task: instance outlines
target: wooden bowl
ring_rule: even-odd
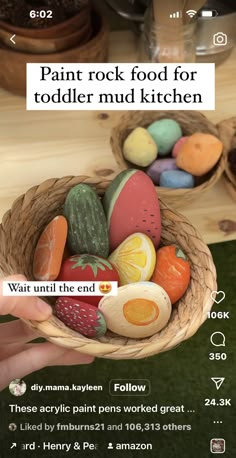
[[[4,21],[0,21],[0,28],[13,35],[13,34],[21,36],[41,39],[48,38],[53,38],[65,36],[74,32],[78,31],[86,22],[88,18],[91,14],[91,8],[88,4],[83,7],[78,14],[56,25],[47,28],[37,29],[29,28],[17,27]]]
[[[28,54],[19,52],[15,52],[10,49],[4,47],[0,47],[0,87],[1,87],[15,94],[24,96],[26,93],[26,63],[72,63],[98,63],[107,61],[108,53],[108,45],[109,31],[106,18],[94,10],[92,16],[93,36],[86,44],[69,49],[58,53],[42,54]]]
[[[27,37],[23,35],[17,35],[15,39],[15,44],[10,40],[11,34],[4,29],[0,29],[0,41],[7,47],[11,48],[15,51],[20,51],[28,53],[44,54],[47,53],[59,52],[85,43],[90,39],[92,32],[91,22],[91,18],[89,15],[86,23],[76,31],[68,35],[55,37],[45,38],[37,38]]]

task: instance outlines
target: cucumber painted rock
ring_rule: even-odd
[[[109,251],[109,244],[107,223],[105,214],[100,200],[97,194],[90,186],[83,184],[78,184],[70,190],[66,198],[63,211],[68,223],[68,247],[72,254],[87,254],[100,256],[105,258],[108,257]]]
[[[103,202],[105,211],[107,216],[108,224],[110,248],[111,251],[115,250],[126,238],[132,234],[139,232],[146,234],[152,241],[155,247],[159,246],[161,231],[161,219],[159,203],[155,187],[147,174],[139,170],[131,169],[122,172],[118,175],[108,188],[104,196]]]

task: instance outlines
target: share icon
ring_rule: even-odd
[[[218,390],[219,390],[223,383],[225,379],[226,378],[220,377],[212,377],[211,380],[215,383],[217,391]]]

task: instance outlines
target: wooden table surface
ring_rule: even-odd
[[[0,89],[0,157],[1,161],[0,174],[0,218],[11,205],[15,199],[29,188],[49,178],[70,175],[91,175],[104,176],[110,179],[117,174],[118,168],[112,155],[109,143],[111,129],[123,112],[107,112],[105,116],[99,112],[62,111],[58,112],[43,111],[27,112],[25,108],[25,99],[14,96]],[[236,205],[225,189],[223,180],[211,190],[202,196],[193,204],[180,207],[179,211],[188,217],[201,233],[206,243],[212,243],[236,239],[236,230],[227,235],[220,229],[219,224],[221,220],[229,219],[236,221]],[[236,87],[235,83],[236,69],[236,49],[227,61],[216,70],[216,112],[205,112],[209,119],[215,122],[228,118],[236,114]],[[110,36],[110,62],[138,62],[138,51],[137,42],[133,32],[113,32]]]

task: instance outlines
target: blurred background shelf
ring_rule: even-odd
[[[0,176],[0,219],[14,200],[29,188],[49,178],[70,175],[95,175],[111,179],[118,173],[118,167],[112,155],[109,142],[111,129],[121,115],[122,111],[102,113],[93,111],[49,112],[27,112],[25,108],[25,98],[15,96],[0,89],[0,157],[1,161]],[[222,179],[215,187],[193,204],[179,208],[180,212],[188,217],[201,233],[206,243],[216,243],[236,239],[236,205],[226,190]],[[235,49],[227,61],[222,65],[216,68],[216,112],[209,111],[204,113],[213,123],[236,115],[235,110],[236,89],[235,84],[236,62],[236,52]],[[138,43],[135,34],[131,31],[117,31],[110,34],[110,52],[109,61],[114,62],[138,62]],[[221,223],[226,220],[232,223]]]

